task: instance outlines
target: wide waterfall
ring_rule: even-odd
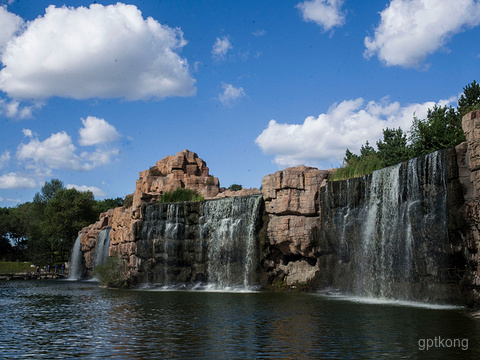
[[[170,287],[193,287],[223,290],[228,289],[252,289],[258,284],[259,252],[257,235],[261,220],[261,196],[246,196],[207,201],[149,205],[145,211],[142,238],[139,242],[139,254],[147,263],[148,282]]]
[[[437,296],[434,292],[435,283],[441,283],[441,272],[447,265],[446,249],[448,245],[447,214],[447,178],[444,152],[440,151],[404,163],[376,171],[372,175],[357,179],[328,184],[323,194],[322,210],[328,209],[323,216],[324,226],[323,234],[341,260],[340,263],[330,264],[329,277],[323,277],[323,284],[357,296],[429,301]]]
[[[83,266],[83,254],[81,250],[81,245],[80,241],[81,237],[81,233],[77,237],[71,252],[70,259],[70,263],[68,279],[71,280],[78,280],[82,278],[84,269]]]

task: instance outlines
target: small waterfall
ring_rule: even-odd
[[[248,196],[221,199],[195,203],[191,202],[153,205],[147,207],[143,226],[142,239],[138,243],[140,255],[145,259],[150,259],[149,281],[171,287],[184,286],[219,290],[234,289],[251,290],[257,283],[259,260],[257,232],[262,200],[261,196]]]
[[[96,266],[103,264],[109,255],[110,238],[109,234],[110,232],[110,228],[104,228],[106,229],[102,229],[97,238],[97,242],[95,248],[95,259],[93,264],[93,268],[94,270]]]
[[[77,237],[71,252],[69,273],[68,280],[79,280],[82,278],[84,269],[83,268],[83,264],[82,262],[83,258],[83,254],[81,250],[81,245],[80,241],[81,237],[81,233]]]

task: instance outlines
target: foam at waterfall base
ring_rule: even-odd
[[[381,298],[370,297],[349,295],[334,291],[330,290],[325,290],[317,293],[317,295],[330,299],[341,301],[345,301],[357,303],[361,304],[376,305],[392,306],[413,307],[436,310],[454,310],[463,309],[464,307],[455,305],[441,304],[435,304],[417,301],[403,300],[399,299]]]
[[[181,291],[204,292],[231,293],[254,293],[259,291],[259,286],[224,286],[222,287],[216,284],[197,283],[193,285],[191,284],[176,284],[172,285],[154,284],[144,284],[135,290],[160,291]]]

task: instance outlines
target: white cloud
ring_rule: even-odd
[[[425,118],[427,114],[427,109],[433,107],[435,103],[431,102],[402,106],[397,102],[390,102],[387,97],[378,102],[371,101],[367,103],[361,98],[353,100],[347,100],[331,106],[327,113],[321,114],[317,117],[308,116],[302,124],[279,124],[274,119],[270,121],[267,128],[254,140],[266,155],[275,155],[274,161],[280,166],[295,166],[300,164],[323,167],[336,166],[340,164],[347,148],[356,153],[367,140],[372,146],[383,137],[382,129],[387,128],[401,128],[407,132],[411,125],[414,113],[418,118]]]
[[[253,35],[259,37],[264,36],[266,33],[267,32],[263,29],[258,29],[260,30],[256,30],[252,32]]]
[[[212,49],[212,53],[215,57],[219,58],[224,59],[228,51],[233,48],[233,47],[228,37],[224,36],[223,38],[219,38],[217,37]]]
[[[9,151],[4,151],[0,156],[0,169],[6,166],[10,160],[11,156]]]
[[[4,199],[1,197],[0,198],[0,202],[3,202]]]
[[[0,176],[0,189],[29,189],[34,188],[38,186],[37,182],[31,177],[19,174],[12,172]]]
[[[29,22],[24,32],[8,43],[0,59],[4,66],[0,73],[0,89],[15,99],[43,99],[54,96],[67,97],[77,99],[96,98],[123,98],[128,100],[149,99],[160,99],[170,96],[191,96],[196,93],[195,80],[191,77],[186,59],[181,58],[178,53],[186,43],[181,30],[163,25],[150,17],[145,20],[136,6],[119,3],[113,5],[105,6],[98,4],[78,8],[49,6],[44,16]]]
[[[31,118],[34,109],[39,109],[42,105],[40,102],[34,105],[26,106],[21,106],[19,101],[13,100],[8,101],[5,99],[0,99],[0,115],[5,115],[6,117],[20,119]]]
[[[26,128],[22,129],[22,133],[23,133],[25,137],[31,137],[29,138],[33,137],[34,134],[33,134],[32,130],[28,129],[24,129]]]
[[[326,31],[330,30],[334,27],[342,26],[345,22],[345,16],[341,9],[344,0],[312,0],[300,3],[296,6],[302,12],[303,20],[307,22],[314,22]]]
[[[28,169],[33,169],[40,170],[43,166],[49,169],[58,169],[88,171],[111,162],[113,157],[118,155],[118,150],[97,149],[93,152],[84,152],[79,155],[76,154],[77,149],[73,143],[71,137],[64,131],[53,134],[42,142],[28,129],[24,129],[23,132],[29,138],[29,142],[20,144],[17,150],[16,157],[18,160],[26,162],[25,167]]]
[[[80,137],[79,144],[83,146],[87,146],[108,143],[113,141],[120,137],[120,135],[115,128],[115,127],[104,120],[96,117],[89,116],[85,119],[82,119],[83,127],[79,131]]]
[[[73,184],[67,184],[66,187],[67,189],[71,189],[73,188],[79,191],[83,192],[90,191],[92,192],[94,196],[99,197],[106,197],[107,195],[105,192],[97,187],[91,186],[81,185],[81,186]]]
[[[453,35],[480,24],[480,2],[472,0],[392,0],[386,9],[381,12],[381,20],[372,37],[365,37],[366,50],[364,54],[367,58],[375,55],[388,66],[418,67],[425,60],[427,56],[441,49],[450,39]]]
[[[8,12],[5,6],[0,6],[0,54],[2,54],[7,44],[21,28],[23,24],[23,20],[18,16],[12,13]]]
[[[246,96],[244,89],[241,87],[236,88],[232,85],[230,84],[222,83],[222,88],[224,89],[223,93],[219,93],[219,99],[221,103],[227,106],[231,105],[233,101],[234,101],[245,96]]]

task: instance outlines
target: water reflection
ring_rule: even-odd
[[[176,291],[123,291],[103,290],[90,283],[32,281],[28,282],[0,282],[0,338],[0,358],[19,358],[27,357],[51,359],[61,358],[176,359],[244,359],[249,358],[284,359],[339,358],[460,358],[471,359],[479,356],[480,322],[469,317],[461,309],[443,310],[356,303],[306,294],[243,293],[219,293]],[[445,338],[468,338],[469,349],[465,351],[460,348],[438,348],[420,352],[418,343],[420,339],[432,339],[438,336]]]

